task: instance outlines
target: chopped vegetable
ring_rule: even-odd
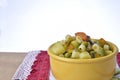
[[[75,33],[75,36],[80,36],[81,37],[83,41],[87,41],[88,39],[87,35],[83,32],[79,32]]]
[[[71,40],[71,45],[75,46],[73,47],[76,48],[80,45],[79,44],[76,40],[72,41]]]
[[[98,41],[101,46],[104,46],[106,43],[106,41],[102,38],[101,37]]]
[[[66,50],[63,45],[59,42],[55,43],[53,46],[52,44],[51,50],[54,54],[59,55],[65,53]]]
[[[120,80],[119,76],[120,74],[120,69],[118,68],[116,68],[115,72],[111,80]]]
[[[96,52],[99,54],[101,55],[99,56],[105,56],[106,54],[104,49],[102,48],[101,48]]]
[[[90,51],[90,54],[91,58],[95,58],[95,56],[96,52],[94,51]]]
[[[80,54],[80,58],[83,59],[90,59],[91,57],[88,52],[83,52],[81,53]]]

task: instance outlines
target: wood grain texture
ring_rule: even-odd
[[[11,79],[19,65],[21,64],[26,54],[25,52],[20,52],[22,53],[18,52],[0,52],[0,80],[11,80]]]

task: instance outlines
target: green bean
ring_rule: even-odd
[[[116,75],[120,74],[120,69],[118,68],[116,68],[114,75]]]
[[[68,58],[72,57],[71,56],[71,53],[65,53],[65,57]]]
[[[79,43],[75,40],[70,43],[76,48],[79,46]]]
[[[92,49],[92,47],[90,43],[91,42],[88,42],[87,49],[86,49],[89,53]]]
[[[120,78],[116,77],[113,77],[112,80],[120,80]]]
[[[87,47],[88,46],[88,42],[84,41],[80,44],[82,44],[86,46]]]
[[[95,53],[97,52],[93,51],[90,51],[90,54],[91,58],[95,58]]]
[[[74,38],[70,35],[66,35],[65,40],[67,44],[68,45],[73,39]]]
[[[105,50],[102,48],[101,48],[96,52],[102,56],[103,56],[107,55],[105,54]]]

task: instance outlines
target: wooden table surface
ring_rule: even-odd
[[[19,53],[21,52],[0,52],[0,80],[11,80],[16,70],[22,62],[24,58],[26,55],[27,54],[23,52]]]

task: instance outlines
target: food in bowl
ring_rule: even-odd
[[[110,42],[103,39],[104,38],[98,39],[93,39],[89,36],[87,35],[83,32],[79,32],[75,33],[75,36],[67,35],[65,39],[65,40],[58,41],[49,46],[48,51],[48,53],[50,57],[50,64],[52,73],[54,76],[56,80],[111,80],[115,72],[116,66],[116,54],[118,53],[118,49],[116,45]]]
[[[89,36],[87,35],[83,32],[79,32],[75,33],[75,36],[67,35],[66,35],[65,39],[57,42],[53,45],[51,47],[51,52],[58,56],[66,58],[79,59],[89,59],[101,57],[106,56],[112,53],[113,51],[110,46],[105,39],[102,38],[98,39],[93,39]]]

